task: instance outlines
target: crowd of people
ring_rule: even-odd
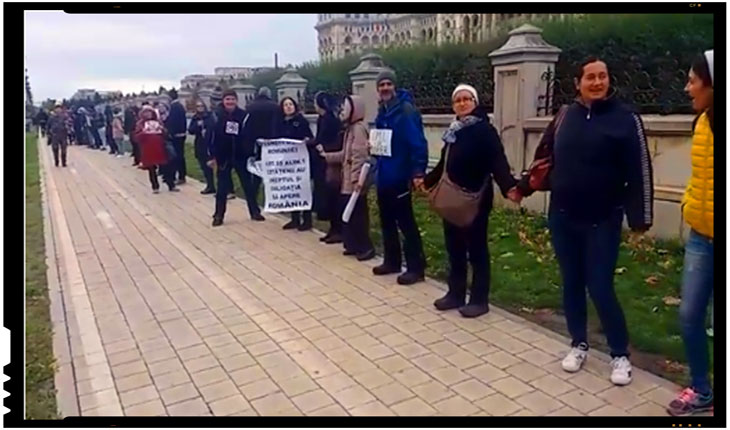
[[[463,83],[454,89],[452,99],[455,118],[444,134],[440,161],[427,173],[428,147],[420,114],[407,90],[398,88],[396,74],[388,69],[377,76],[376,87],[380,102],[374,124],[376,129],[390,131],[390,155],[374,156],[374,181],[384,249],[383,263],[373,268],[373,275],[398,274],[397,284],[409,285],[424,281],[426,260],[413,206],[413,193],[424,194],[441,218],[449,261],[448,292],[433,303],[440,312],[457,308],[463,317],[472,318],[489,313],[490,263],[487,233],[493,198],[493,179],[504,197],[517,203],[536,191],[551,190],[548,224],[562,279],[563,306],[572,344],[561,365],[566,372],[579,372],[588,357],[587,294],[591,297],[611,351],[611,383],[622,386],[632,381],[627,324],[613,285],[624,216],[633,235],[648,231],[653,221],[653,183],[651,159],[641,118],[633,109],[616,99],[607,65],[598,58],[588,58],[575,73],[576,99],[572,104],[562,107],[544,132],[530,168],[514,178],[502,144],[474,87]],[[251,220],[264,221],[257,200],[261,179],[246,168],[248,158],[261,159],[259,139],[288,138],[303,140],[308,149],[313,187],[313,210],[293,213],[284,230],[311,230],[313,214],[330,225],[322,241],[326,244],[343,244],[343,253],[364,261],[376,256],[370,232],[367,184],[360,183],[360,168],[371,159],[364,101],[356,94],[339,99],[322,91],[315,96],[317,127],[314,136],[295,99],[288,97],[274,103],[269,88],[261,87],[255,100],[241,109],[235,91],[214,90],[209,105],[196,99],[196,111],[186,128],[184,109],[173,94],[173,102],[106,113],[104,117],[79,109],[72,125],[58,105],[46,125],[58,164],[57,148],[61,148],[62,163],[66,165],[65,136],[95,149],[104,145],[100,130],[106,117],[110,153],[123,153],[129,140],[135,164],[148,170],[153,191],[159,190],[158,167],[171,192],[185,180],[184,132],[194,135],[195,156],[206,179],[202,194],[216,194],[212,226],[222,225],[233,186],[232,175],[234,169],[242,184]],[[713,397],[708,375],[708,347],[704,324],[713,287],[713,51],[709,51],[693,62],[686,89],[698,114],[692,133],[692,175],[682,205],[683,216],[692,228],[686,247],[680,320],[691,372],[692,384],[667,406],[672,415],[686,415],[712,409]],[[348,223],[342,223],[343,209],[355,191],[360,194]],[[473,268],[470,288],[467,280],[468,264]]]

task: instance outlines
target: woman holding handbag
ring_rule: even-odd
[[[488,220],[493,198],[492,178],[494,177],[504,196],[513,195],[516,181],[513,177],[498,134],[489,121],[486,108],[478,105],[478,93],[472,86],[461,84],[452,93],[453,110],[457,116],[443,136],[444,146],[439,164],[425,176],[423,186],[429,190],[429,201],[436,212],[444,218],[444,232],[446,248],[449,256],[448,294],[434,302],[434,306],[441,311],[458,308],[463,317],[472,318],[485,314],[489,311],[490,265],[487,240]],[[467,257],[473,268],[471,293],[466,306],[467,278]]]
[[[613,279],[619,250],[624,212],[629,226],[635,232],[644,232],[652,225],[653,189],[651,160],[640,116],[609,94],[610,80],[606,63],[592,56],[579,66],[574,81],[579,94],[571,105],[563,108],[546,130],[537,149],[532,170],[518,184],[519,195],[528,196],[536,189],[551,189],[548,225],[563,281],[563,301],[568,330],[572,338],[571,349],[562,362],[563,369],[570,373],[580,371],[588,353],[586,288],[592,299],[610,348],[612,373],[610,379],[615,385],[628,385],[631,381],[631,365],[628,359],[628,333],[624,314],[615,293]],[[535,171],[540,159],[549,161],[547,176]]]

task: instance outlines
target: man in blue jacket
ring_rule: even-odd
[[[176,156],[173,173],[177,172],[177,184],[184,184],[186,181],[186,168],[184,146],[187,128],[187,122],[185,109],[182,104],[178,99],[177,91],[171,90],[168,94],[172,102],[170,106],[170,111],[165,125],[168,130],[171,137]]]
[[[423,180],[428,160],[428,149],[420,114],[413,104],[410,94],[404,90],[395,88],[396,77],[394,71],[386,70],[378,75],[376,83],[380,104],[375,122],[376,130],[391,130],[390,147],[390,156],[377,156],[377,170],[376,177],[378,202],[384,247],[384,263],[372,269],[375,276],[401,272],[401,249],[398,229],[404,234],[404,247],[407,271],[398,277],[397,282],[402,285],[408,285],[423,281],[426,263],[419,231],[413,212],[411,197],[411,186],[419,187]]]

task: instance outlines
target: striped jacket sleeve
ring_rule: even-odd
[[[644,231],[649,229],[653,223],[653,175],[651,157],[642,121],[638,113],[631,113],[631,130],[627,140],[626,161],[626,197],[625,208],[629,227],[633,230]]]

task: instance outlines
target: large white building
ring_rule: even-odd
[[[222,76],[226,77],[230,79],[250,79],[253,75],[264,72],[269,71],[275,69],[272,67],[216,67],[214,70],[214,74],[218,76]]]
[[[560,14],[545,15],[541,14],[319,14],[315,28],[318,33],[318,47],[320,60],[325,61],[335,60],[353,53],[361,53],[370,49],[394,46],[405,46],[420,43],[438,44],[484,41],[496,35],[500,28],[519,20],[527,20],[548,17],[560,17],[565,16]]]

